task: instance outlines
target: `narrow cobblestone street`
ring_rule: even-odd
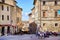
[[[32,34],[28,35],[30,34],[25,34],[23,35],[14,35],[4,36],[0,37],[0,40],[60,40],[60,36],[55,37],[54,35],[52,38],[52,36],[48,38],[38,39],[39,38],[35,36],[37,35]]]

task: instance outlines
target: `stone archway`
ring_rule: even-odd
[[[31,34],[35,34],[36,33],[37,25],[35,22],[33,22],[29,24],[29,31]]]

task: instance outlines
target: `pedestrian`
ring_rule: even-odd
[[[40,33],[39,30],[37,36],[38,34],[38,38],[40,38]]]

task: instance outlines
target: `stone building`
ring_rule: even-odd
[[[35,7],[35,14],[34,12],[35,16],[35,21],[40,28],[41,31],[49,31],[56,32],[60,32],[59,28],[60,30],[60,19],[59,21],[60,15],[59,17],[60,13],[59,15],[60,11],[60,0],[34,0],[34,3],[33,3]]]
[[[29,23],[31,23],[35,21],[35,13],[34,15],[35,11],[35,7],[34,7],[30,10],[32,10],[31,14],[30,12],[28,16],[29,16]]]
[[[35,7],[34,7],[30,10],[32,11],[29,15],[29,32],[33,34],[35,34],[37,29],[37,24],[35,22]]]
[[[29,16],[29,23],[30,23],[34,22],[32,20],[32,13],[31,13],[27,16]]]
[[[17,6],[16,11],[17,9],[17,18],[16,16],[17,25],[18,33],[22,27],[22,8],[21,8]]]
[[[28,27],[29,29],[29,21],[22,21],[23,25],[24,24],[22,28],[23,33],[24,31],[27,32],[29,31]]]
[[[35,7],[34,7],[31,9],[32,13],[32,17],[33,23],[35,20],[35,13],[34,15],[35,11]]]
[[[30,9],[32,10],[32,13],[29,14],[29,33],[31,34],[35,34],[37,29],[37,24],[35,22],[35,13],[34,15],[35,11],[35,8]]]
[[[16,13],[17,15],[16,8],[16,3],[18,3],[14,0],[0,0],[0,35],[8,35],[6,34],[11,33],[12,34],[16,32],[17,25],[16,24],[16,15],[17,17]]]

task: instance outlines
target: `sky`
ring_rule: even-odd
[[[22,14],[22,19],[23,21],[27,21],[29,18],[28,14],[31,13],[31,9],[33,8],[33,1],[35,0],[15,0],[17,1],[17,5],[23,9]]]

